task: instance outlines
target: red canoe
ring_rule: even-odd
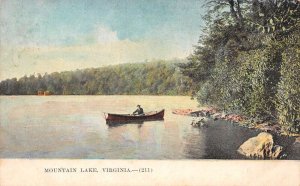
[[[136,121],[141,121],[158,120],[163,120],[164,118],[164,109],[160,111],[149,112],[144,115],[138,115],[120,114],[115,114],[107,113],[105,117],[107,125],[108,124],[112,123],[116,123],[120,122],[120,123]]]

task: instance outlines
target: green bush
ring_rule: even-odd
[[[294,132],[299,132],[300,122],[299,124],[300,116],[300,48],[287,48],[283,55],[283,62],[281,70],[281,80],[278,87],[277,100],[277,107],[278,117],[280,124],[284,126],[285,128]]]

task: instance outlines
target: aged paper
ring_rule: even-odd
[[[16,185],[30,186],[43,185],[112,185],[120,186],[160,185],[180,186],[185,185],[197,185],[213,186],[222,185],[226,186],[239,185],[246,186],[251,185],[298,186],[300,183],[299,172],[300,166],[299,161],[236,161],[230,160],[226,161],[214,160],[189,160],[179,161],[175,160],[171,161],[147,160],[90,160],[68,160],[64,159],[58,160],[19,160],[21,159],[11,160],[7,159],[1,161],[0,175],[1,185],[7,186]],[[44,172],[48,168],[76,168],[78,172],[58,173]],[[122,171],[121,168],[124,168],[133,170],[141,168],[148,168],[152,170],[151,172],[103,172],[107,168],[111,168],[115,171]],[[97,168],[98,172],[81,172],[80,168],[84,170],[87,168]]]
[[[0,186],[32,186],[47,185],[80,186],[84,185],[141,186],[145,185],[178,186],[245,186],[249,185],[274,186],[300,186],[300,101],[299,77],[300,71],[300,0],[251,0],[247,1],[235,0],[29,0],[0,0]]]

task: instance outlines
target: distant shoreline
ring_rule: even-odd
[[[181,97],[191,97],[188,95],[150,95],[152,94],[146,95],[147,94],[143,95],[126,94],[119,94],[107,95],[103,94],[103,95],[102,94],[88,95],[81,94],[75,95],[70,94],[62,95],[48,95],[44,96],[34,95],[23,95],[17,94],[19,95],[0,95],[0,96],[4,97],[19,96],[26,96],[43,97],[60,96],[157,96],[172,97],[180,96]]]

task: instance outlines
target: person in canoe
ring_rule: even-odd
[[[137,109],[133,112],[133,115],[144,115],[144,113],[143,108],[139,105],[137,105]]]

